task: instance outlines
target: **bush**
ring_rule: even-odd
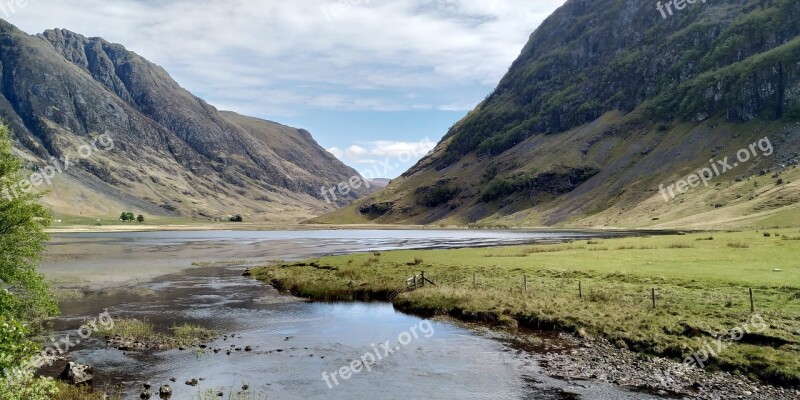
[[[55,382],[50,379],[35,377],[32,362],[35,346],[28,338],[29,333],[25,327],[11,315],[1,315],[0,320],[0,369],[3,373],[0,379],[0,391],[3,395],[3,400],[46,400],[56,393]],[[26,368],[29,364],[32,368]]]
[[[440,186],[433,189],[423,195],[420,202],[423,205],[430,208],[439,206],[448,202],[457,195],[458,189],[445,186]]]
[[[236,216],[231,216],[229,219],[230,222],[235,222],[239,223],[243,222],[243,217],[240,215],[234,215]]]

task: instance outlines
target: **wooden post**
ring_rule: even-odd
[[[754,313],[755,309],[754,308],[754,299],[753,292],[752,288],[749,289],[750,303],[751,309],[751,313]]]
[[[476,288],[476,272],[473,272],[473,288]]]
[[[652,301],[653,309],[657,308],[656,307],[656,295],[655,288],[652,288]]]
[[[579,281],[579,299],[583,300],[582,299],[582,283],[583,282]]]
[[[414,275],[413,280],[414,284],[413,287],[416,291],[417,287],[417,275]]]
[[[524,291],[527,292],[528,290],[527,275],[524,275]]]
[[[421,273],[421,280],[420,282],[422,287],[424,287],[425,283],[425,279],[424,272],[423,270]]]

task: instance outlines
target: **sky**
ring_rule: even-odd
[[[0,0],[0,16],[30,34],[61,27],[90,37],[97,36],[122,45],[166,69],[179,84],[216,107],[309,130],[321,146],[365,175],[395,178],[435,146],[449,128],[488,95],[516,58],[536,27],[566,0],[126,0]]]

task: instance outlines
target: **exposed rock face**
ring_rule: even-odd
[[[745,178],[759,169],[782,171],[796,158],[800,137],[800,2],[788,0],[698,2],[664,19],[653,2],[634,0],[568,0],[533,33],[527,45],[494,91],[478,107],[452,128],[433,152],[382,191],[357,201],[349,208],[318,219],[321,223],[356,218],[383,223],[483,222],[504,224],[601,226],[614,225],[656,225],[713,210],[716,204],[737,204],[738,210],[727,212],[727,219],[761,209],[763,200],[749,188],[729,185],[737,175]],[[767,136],[775,146],[775,155],[758,157],[716,181],[721,186],[717,194],[702,192],[696,201],[659,202],[658,188],[709,164],[709,158],[729,156]],[[417,188],[431,188],[443,180],[454,195],[442,202],[428,202]],[[792,197],[796,187],[787,187],[775,197]]]
[[[4,21],[0,21],[0,113],[15,130],[17,146],[35,165],[44,166],[52,156],[58,159],[103,133],[114,138],[114,149],[83,159],[65,174],[62,184],[70,188],[55,186],[49,202],[59,211],[70,213],[103,214],[124,206],[158,215],[220,216],[241,213],[294,218],[333,209],[337,204],[326,204],[320,194],[321,187],[334,185],[358,174],[320,147],[308,132],[270,122],[222,112],[180,87],[165,70],[119,45],[58,29],[31,37]],[[363,190],[340,198],[340,205],[354,200]]]

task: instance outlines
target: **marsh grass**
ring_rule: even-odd
[[[196,325],[186,323],[179,325],[174,325],[165,333],[158,332],[153,324],[146,320],[142,320],[129,318],[118,318],[114,320],[114,327],[108,331],[98,332],[97,335],[107,336],[113,336],[118,335],[123,338],[143,341],[148,342],[161,342],[166,343],[173,347],[190,346],[203,341],[211,340],[219,335],[216,331]]]
[[[142,320],[127,318],[114,319],[114,327],[109,331],[101,333],[105,335],[109,332],[123,337],[144,340],[148,340],[156,337],[157,335],[155,331],[154,326],[145,320]]]
[[[51,395],[51,400],[122,400],[122,396],[119,394],[119,390],[112,390],[107,396],[105,391],[103,391],[86,387],[77,387],[58,381],[57,380],[56,385],[58,389],[58,393],[52,396]]]
[[[673,243],[668,246],[669,249],[684,249],[693,248],[693,246],[689,244],[681,243]]]
[[[253,269],[254,276],[297,295],[318,300],[384,300],[388,294],[403,288],[405,279],[419,272],[417,266],[407,266],[409,259],[425,259],[425,275],[439,285],[401,294],[392,300],[398,309],[424,316],[448,315],[464,320],[479,321],[503,327],[523,326],[533,328],[553,328],[603,337],[637,351],[681,359],[702,347],[702,342],[742,324],[750,315],[748,289],[753,288],[756,295],[756,308],[771,327],[765,333],[748,338],[748,343],[734,343],[711,362],[710,368],[738,371],[763,380],[783,384],[800,384],[800,277],[800,241],[773,240],[751,231],[715,233],[715,241],[696,239],[707,237],[699,234],[682,236],[679,243],[674,236],[604,239],[605,251],[593,251],[592,246],[560,244],[474,249],[387,251],[377,260],[366,254],[319,258],[315,263],[283,263]],[[730,257],[728,243],[751,243],[748,251]],[[651,291],[655,287],[658,307],[652,308]],[[523,291],[523,275],[528,276],[528,292]],[[578,280],[582,283],[584,299],[578,297]],[[473,289],[473,272],[478,280]]]

